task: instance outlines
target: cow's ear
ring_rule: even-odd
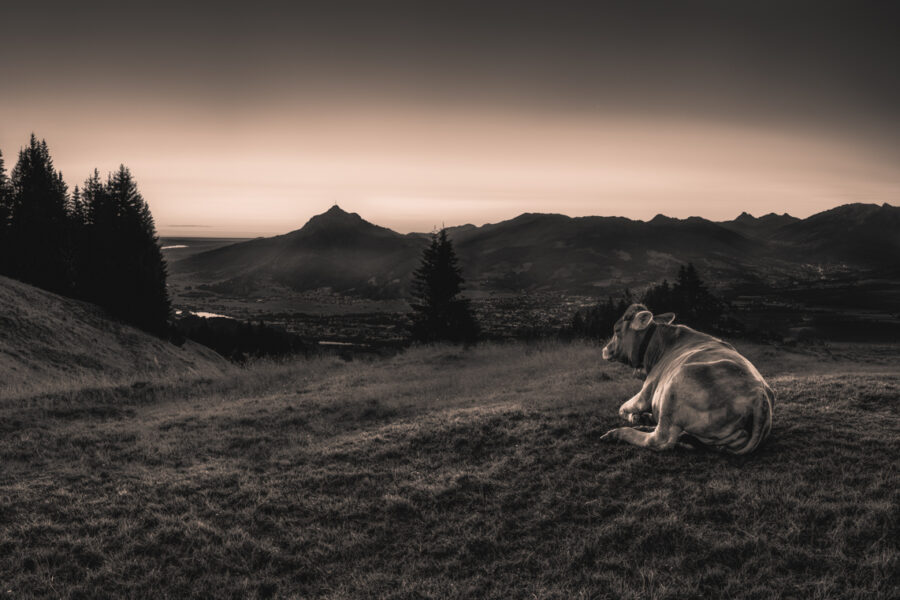
[[[647,328],[653,319],[653,314],[647,310],[643,310],[634,315],[631,324],[631,328],[639,331]]]
[[[654,316],[654,320],[659,323],[666,324],[666,325],[671,324],[674,320],[676,315],[671,312],[660,314]]]

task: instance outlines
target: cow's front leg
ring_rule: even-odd
[[[652,431],[641,431],[635,428],[626,427],[614,429],[603,435],[600,440],[610,441],[621,440],[637,446],[649,448],[655,450],[667,450],[675,447],[682,431],[680,427],[669,424],[665,424],[661,421]]]
[[[651,385],[645,383],[640,392],[620,406],[618,413],[619,417],[627,421],[632,424],[638,424],[642,422],[641,415],[651,411],[652,389]]]

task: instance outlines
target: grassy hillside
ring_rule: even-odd
[[[757,454],[740,458],[686,451],[661,454],[597,441],[616,422],[615,409],[641,385],[627,369],[600,362],[598,348],[585,345],[489,346],[466,352],[445,348],[417,349],[385,361],[345,363],[327,358],[288,364],[263,364],[213,379],[0,403],[0,579],[9,597],[434,598],[897,598],[900,485],[900,377],[896,373],[897,348],[847,349],[822,356],[749,349],[778,395],[773,436]]]
[[[0,278],[0,399],[46,393],[55,393],[92,387],[104,387],[188,376],[218,376],[230,368],[224,359],[203,346],[189,342],[180,348],[110,318],[98,307],[56,295],[5,277]]]

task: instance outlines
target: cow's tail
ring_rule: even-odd
[[[775,399],[774,392],[766,385],[764,397],[755,406],[751,425],[752,429],[750,436],[747,442],[742,448],[728,450],[734,454],[741,455],[749,453],[755,450],[768,436],[771,430],[774,410],[774,405]]]

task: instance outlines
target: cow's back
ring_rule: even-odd
[[[669,410],[675,423],[696,440],[714,449],[736,454],[745,454],[757,448],[771,431],[775,395],[753,364],[728,344],[713,337],[679,325],[680,330],[672,339],[673,343],[651,375],[658,377],[657,388],[654,398],[654,416],[659,420],[661,410]]]

